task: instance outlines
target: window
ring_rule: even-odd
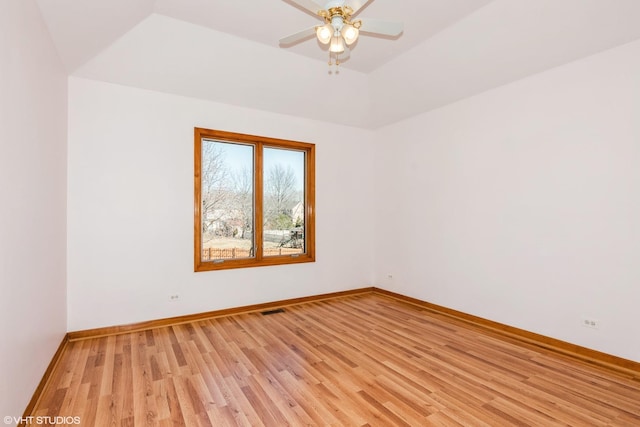
[[[195,168],[194,179],[195,195],[194,218],[194,270],[199,271],[308,262],[315,261],[315,231],[314,210],[315,188],[315,144],[212,130],[195,128]]]

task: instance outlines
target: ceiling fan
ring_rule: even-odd
[[[329,66],[335,58],[335,65],[349,58],[350,52],[350,47],[357,41],[360,31],[374,35],[397,37],[403,32],[403,23],[366,18],[358,19],[352,19],[370,0],[286,0],[313,14],[324,20],[324,25],[317,25],[280,39],[280,44],[286,47],[299,42],[315,34],[319,42],[324,45],[329,45]]]

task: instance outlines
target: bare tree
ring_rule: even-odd
[[[236,214],[242,222],[242,225],[240,238],[245,238],[245,233],[252,231],[253,227],[253,173],[251,169],[245,166],[242,170],[234,173],[232,178],[233,182],[233,193],[234,203],[233,203]]]
[[[224,214],[224,208],[228,201],[228,189],[224,188],[227,182],[228,172],[225,165],[224,152],[220,145],[211,141],[202,141],[201,166],[201,179],[202,211],[201,213],[203,225],[203,232],[210,232],[211,227],[216,221],[220,221]]]
[[[267,171],[265,178],[265,193],[264,197],[265,203],[265,222],[268,224],[274,224],[280,219],[287,216],[291,219],[291,214],[290,210],[296,202],[296,180],[294,170],[290,165],[286,168],[280,164],[276,164]]]

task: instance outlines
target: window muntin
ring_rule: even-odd
[[[195,128],[195,164],[194,249],[195,271],[307,262],[315,261],[315,225],[314,216],[315,182],[315,145],[307,143]]]

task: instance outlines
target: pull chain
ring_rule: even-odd
[[[336,53],[335,63],[332,62],[332,52],[329,52],[329,58],[328,65],[330,66],[335,65],[336,67],[340,65],[339,55],[340,54]]]

